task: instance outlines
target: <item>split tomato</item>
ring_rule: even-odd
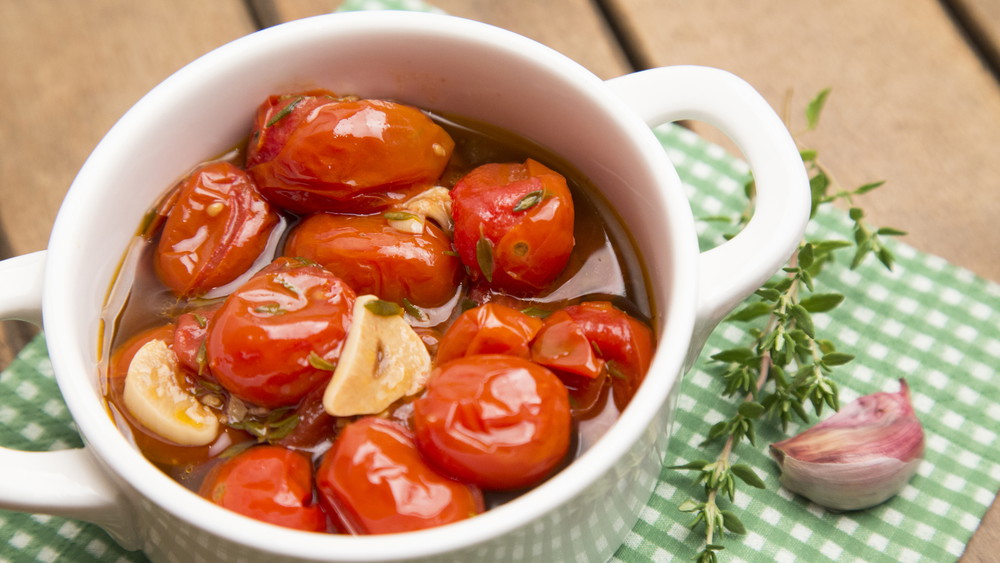
[[[175,202],[167,217],[157,248],[155,263],[156,272],[166,286],[181,296],[201,295],[211,289],[233,281],[252,266],[266,246],[271,231],[279,221],[278,216],[258,192],[247,173],[226,162],[213,162],[197,169],[182,182]]]
[[[485,510],[482,495],[477,487],[464,484],[440,474],[426,463],[415,446],[412,433],[399,423],[375,417],[366,417],[354,422],[343,429],[322,461],[316,475],[317,487],[321,500],[331,515],[346,532],[357,534],[375,534],[411,531],[437,526],[469,518]]]
[[[297,213],[320,211],[364,212],[383,208],[394,200],[389,192],[436,181],[449,161],[454,145],[452,138],[425,114],[416,108],[382,100],[338,98],[326,91],[268,97],[258,110],[248,148],[247,169],[257,183],[262,194],[278,206]]]
[[[404,299],[417,306],[432,307],[442,305],[454,296],[459,283],[460,261],[451,254],[451,241],[437,226],[427,223],[420,234],[407,233],[391,227],[382,215],[359,216],[319,213],[305,218],[291,233],[285,247],[285,255],[305,258],[317,262],[339,276],[359,294],[373,294],[382,299],[402,304]]]
[[[456,358],[478,354],[508,354],[528,359],[531,355],[531,341],[542,326],[542,321],[505,305],[489,303],[464,311],[447,330],[440,342],[435,362],[439,365]]]
[[[413,403],[413,420],[417,443],[422,453],[444,473],[489,490],[514,490],[534,485],[552,473],[566,457],[571,439],[571,419],[567,389],[550,370],[522,358],[506,355],[475,355],[457,359],[437,367],[431,373],[424,396]]]

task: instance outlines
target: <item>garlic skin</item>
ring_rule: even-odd
[[[881,392],[859,398],[824,421],[798,435],[770,445],[770,453],[781,469],[780,481],[783,487],[829,509],[840,511],[861,510],[882,503],[901,491],[916,471],[924,452],[924,433],[910,403],[908,385],[900,378],[900,391],[896,393]]]

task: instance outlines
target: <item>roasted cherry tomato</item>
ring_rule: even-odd
[[[109,360],[107,397],[113,406],[113,414],[120,427],[130,430],[129,435],[143,454],[153,462],[169,466],[184,466],[204,463],[230,445],[248,440],[249,436],[242,432],[225,427],[219,437],[211,444],[204,446],[182,446],[166,439],[151,431],[135,419],[125,404],[123,396],[126,376],[132,360],[140,348],[152,340],[159,338],[173,348],[176,328],[172,323],[141,331],[116,347]]]
[[[385,207],[391,201],[386,192],[419,183],[433,183],[442,173],[452,153],[454,142],[444,130],[417,108],[381,100],[358,100],[309,93],[300,95],[272,96],[259,107],[248,149],[247,167],[263,195],[280,207],[300,213],[324,210],[362,212]]]
[[[324,457],[316,474],[316,481],[321,501],[345,532],[356,534],[376,534],[412,531],[441,525],[465,519],[482,512],[484,508],[482,495],[478,488],[455,481],[437,472],[425,462],[415,445],[412,433],[399,423],[375,417],[365,417],[345,427]]]
[[[306,455],[279,446],[261,445],[252,447],[217,465],[208,474],[200,489],[202,496],[223,507],[248,517],[285,527],[308,531],[324,532],[328,528],[325,514],[319,505],[313,502],[312,464]]]
[[[226,162],[215,162],[200,167],[182,182],[177,198],[165,222],[155,257],[155,267],[158,275],[165,285],[181,296],[198,295],[234,280],[250,268],[266,246],[269,236],[279,219],[268,203],[257,191],[248,175],[242,170]]]
[[[332,439],[336,434],[337,419],[327,413],[323,405],[322,400],[325,390],[325,386],[317,386],[304,397],[296,407],[292,414],[296,422],[291,431],[285,436],[277,440],[271,440],[273,444],[299,449],[311,449],[328,440]]]
[[[452,191],[455,248],[475,279],[485,280],[490,287],[520,294],[535,292],[546,289],[565,268],[574,245],[574,210],[572,198],[564,176],[529,158],[524,164],[486,164],[475,169],[457,182]]]
[[[228,297],[209,326],[206,349],[210,370],[219,383],[237,397],[254,404],[270,408],[294,405],[313,388],[328,381],[332,374],[327,367],[337,362],[351,321],[355,292],[338,277],[319,266],[288,258],[280,258],[255,275]]]
[[[444,473],[489,490],[514,490],[534,485],[552,473],[566,457],[571,439],[571,418],[567,389],[550,370],[522,358],[506,355],[478,355],[464,357],[439,366],[432,370],[424,396],[414,402],[414,427],[418,446],[427,459]]]
[[[449,328],[439,344],[436,363],[441,364],[463,356],[479,354],[507,354],[529,359],[531,355],[531,341],[544,323],[541,320],[504,305],[489,303],[470,309],[461,314]]]
[[[648,326],[616,308],[609,302],[587,302],[579,305],[571,306],[548,317],[532,345],[532,359],[540,364],[559,370],[585,377],[595,378],[606,372],[612,384],[615,405],[620,410],[626,406],[643,380],[652,358],[653,344],[652,331]]]
[[[208,325],[218,310],[218,305],[184,313],[177,317],[174,335],[174,343],[172,347],[181,365],[190,372],[199,376],[211,379],[210,373],[207,367],[207,361],[205,341],[208,330]]]
[[[317,262],[339,276],[359,294],[373,294],[382,299],[402,304],[404,298],[416,306],[434,307],[442,305],[455,295],[462,263],[451,253],[451,241],[439,228],[428,222],[420,234],[407,233],[391,227],[381,215],[359,216],[318,213],[305,218],[292,232],[285,246],[285,255],[305,258]]]

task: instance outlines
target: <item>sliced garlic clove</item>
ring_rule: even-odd
[[[198,446],[210,444],[219,434],[220,426],[217,417],[194,397],[185,391],[178,382],[180,368],[175,354],[163,340],[155,339],[148,342],[139,349],[130,363],[125,380],[124,393],[124,404],[133,417],[146,428],[165,439],[184,446]]]
[[[423,389],[431,368],[430,356],[423,342],[401,314],[381,315],[366,305],[379,301],[375,295],[365,295],[357,297],[352,314],[352,323],[336,368],[323,396],[324,409],[332,416],[350,416],[382,412],[398,399],[418,392]]]
[[[436,186],[426,190],[415,196],[402,205],[399,214],[393,216],[398,218],[389,220],[390,226],[404,232],[418,234],[423,231],[425,220],[428,218],[435,222],[445,233],[449,233],[453,230],[452,209],[452,203],[449,190],[441,186]]]

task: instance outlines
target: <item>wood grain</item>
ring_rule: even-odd
[[[45,248],[58,206],[80,166],[106,131],[144,93],[181,66],[214,47],[256,29],[240,0],[204,2],[197,0],[161,0],[137,2],[126,0],[96,0],[84,3],[53,0],[27,2],[0,2],[0,66],[4,73],[0,85],[0,105],[6,109],[0,125],[0,229],[4,238],[0,259]],[[23,342],[23,328],[4,327],[0,332],[0,367]],[[10,336],[7,346],[3,334]]]
[[[1000,73],[1000,3],[996,0],[945,0],[950,2],[960,17],[960,23],[968,27],[969,34],[982,52],[983,56],[991,66],[995,74]]]
[[[924,252],[933,253],[989,279],[1000,280],[1000,230],[995,227],[1000,212],[1000,160],[994,155],[1000,139],[1000,91],[992,76],[968,46],[939,4],[933,0],[846,0],[835,2],[821,0],[744,2],[736,9],[725,0],[609,0],[642,58],[651,65],[700,64],[729,69],[755,86],[775,108],[783,108],[790,91],[796,116],[814,94],[827,87],[833,88],[819,128],[799,139],[816,150],[844,187],[853,188],[870,181],[886,180],[885,186],[862,200],[872,223],[909,231],[903,240]],[[698,131],[717,140],[721,137],[700,125]],[[792,131],[803,129],[802,118],[791,122]]]
[[[600,13],[589,0],[561,0],[557,3],[532,0],[508,0],[501,2],[493,0],[434,0],[431,4],[449,14],[485,22],[505,28],[548,45],[582,64],[600,77],[606,79],[628,72],[630,68],[621,49]],[[270,24],[331,12],[343,2],[335,0],[254,0],[254,6]]]

